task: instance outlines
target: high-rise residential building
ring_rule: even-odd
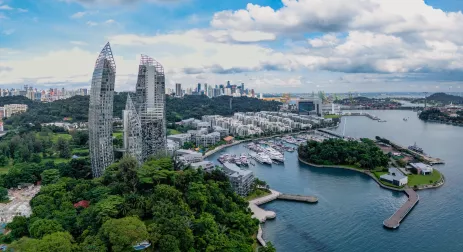
[[[130,95],[128,95],[125,110],[123,110],[123,128],[124,126],[123,142],[125,153],[135,158],[140,165],[143,161],[142,152],[142,137],[141,120],[137,112]]]
[[[142,136],[142,157],[145,161],[149,156],[166,153],[166,143],[165,94],[165,78],[163,66],[153,59],[146,55],[142,55],[139,67],[138,78],[136,86],[136,97],[135,106],[141,120]]]
[[[181,85],[181,83],[176,83],[176,89],[175,93],[177,97],[182,97],[183,95]]]
[[[19,114],[27,111],[28,107],[28,105],[24,104],[7,104],[5,105],[4,106],[4,117],[7,118],[8,118],[15,114]]]
[[[200,93],[201,89],[201,83],[198,83],[197,86],[197,92]]]
[[[89,144],[92,173],[94,177],[100,177],[104,171],[114,160],[112,132],[113,116],[113,108],[114,90],[116,71],[116,67],[109,41],[101,51],[96,61],[91,84],[89,108]]]

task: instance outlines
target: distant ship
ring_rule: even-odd
[[[424,153],[423,149],[417,146],[415,141],[414,145],[408,147],[408,149],[422,154]]]
[[[403,118],[403,121],[408,121],[408,119],[407,118]]]

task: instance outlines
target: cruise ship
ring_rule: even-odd
[[[263,153],[251,153],[250,156],[258,162],[262,164],[272,164],[272,159],[270,157]]]
[[[284,162],[284,158],[283,154],[270,147],[268,147],[263,149],[263,152],[268,155],[271,159],[280,162]]]

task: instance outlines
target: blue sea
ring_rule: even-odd
[[[258,178],[267,181],[270,186],[279,192],[312,195],[319,197],[318,205],[283,201],[274,201],[261,207],[276,212],[277,218],[263,224],[264,239],[273,243],[278,251],[289,251],[293,252],[304,251],[415,251],[419,252],[436,251],[463,251],[463,127],[421,122],[418,118],[416,112],[408,111],[369,111],[387,122],[382,123],[363,117],[344,117],[340,126],[336,131],[352,137],[370,137],[381,136],[406,146],[416,143],[432,156],[443,158],[447,164],[434,166],[445,175],[446,183],[442,188],[419,191],[420,202],[406,218],[397,230],[388,230],[383,227],[382,222],[393,214],[407,198],[403,193],[382,189],[369,177],[352,171],[326,168],[314,168],[301,163],[297,159],[297,153],[286,153],[284,165],[267,166],[258,164],[250,167]],[[209,159],[214,161],[223,153],[241,154],[249,151],[241,145],[236,145],[213,155]]]

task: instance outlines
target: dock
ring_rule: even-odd
[[[283,200],[296,201],[310,203],[317,203],[319,199],[313,196],[295,195],[285,194],[281,193],[277,198]]]
[[[342,135],[332,131],[324,129],[317,129],[317,131],[328,134],[329,135],[339,138],[343,139],[345,137],[343,136]]]
[[[445,164],[445,161],[441,159],[431,157],[422,153],[419,153],[415,151],[409,149],[401,145],[388,140],[390,145],[395,148],[399,150],[403,150],[407,151],[417,158],[420,158],[424,160],[424,162],[425,162],[431,165],[441,164]]]
[[[419,197],[418,194],[412,189],[408,188],[404,191],[407,196],[408,196],[408,200],[389,218],[384,221],[383,224],[386,228],[394,229],[398,228],[401,222],[419,201]]]
[[[272,211],[266,211],[258,206],[267,203],[277,199],[283,200],[303,202],[308,203],[317,203],[319,198],[312,196],[296,195],[288,194],[284,194],[275,190],[271,189],[270,188],[271,194],[266,196],[255,199],[249,201],[249,207],[253,213],[252,217],[258,219],[262,223],[268,219],[272,219],[276,217],[276,213]]]

